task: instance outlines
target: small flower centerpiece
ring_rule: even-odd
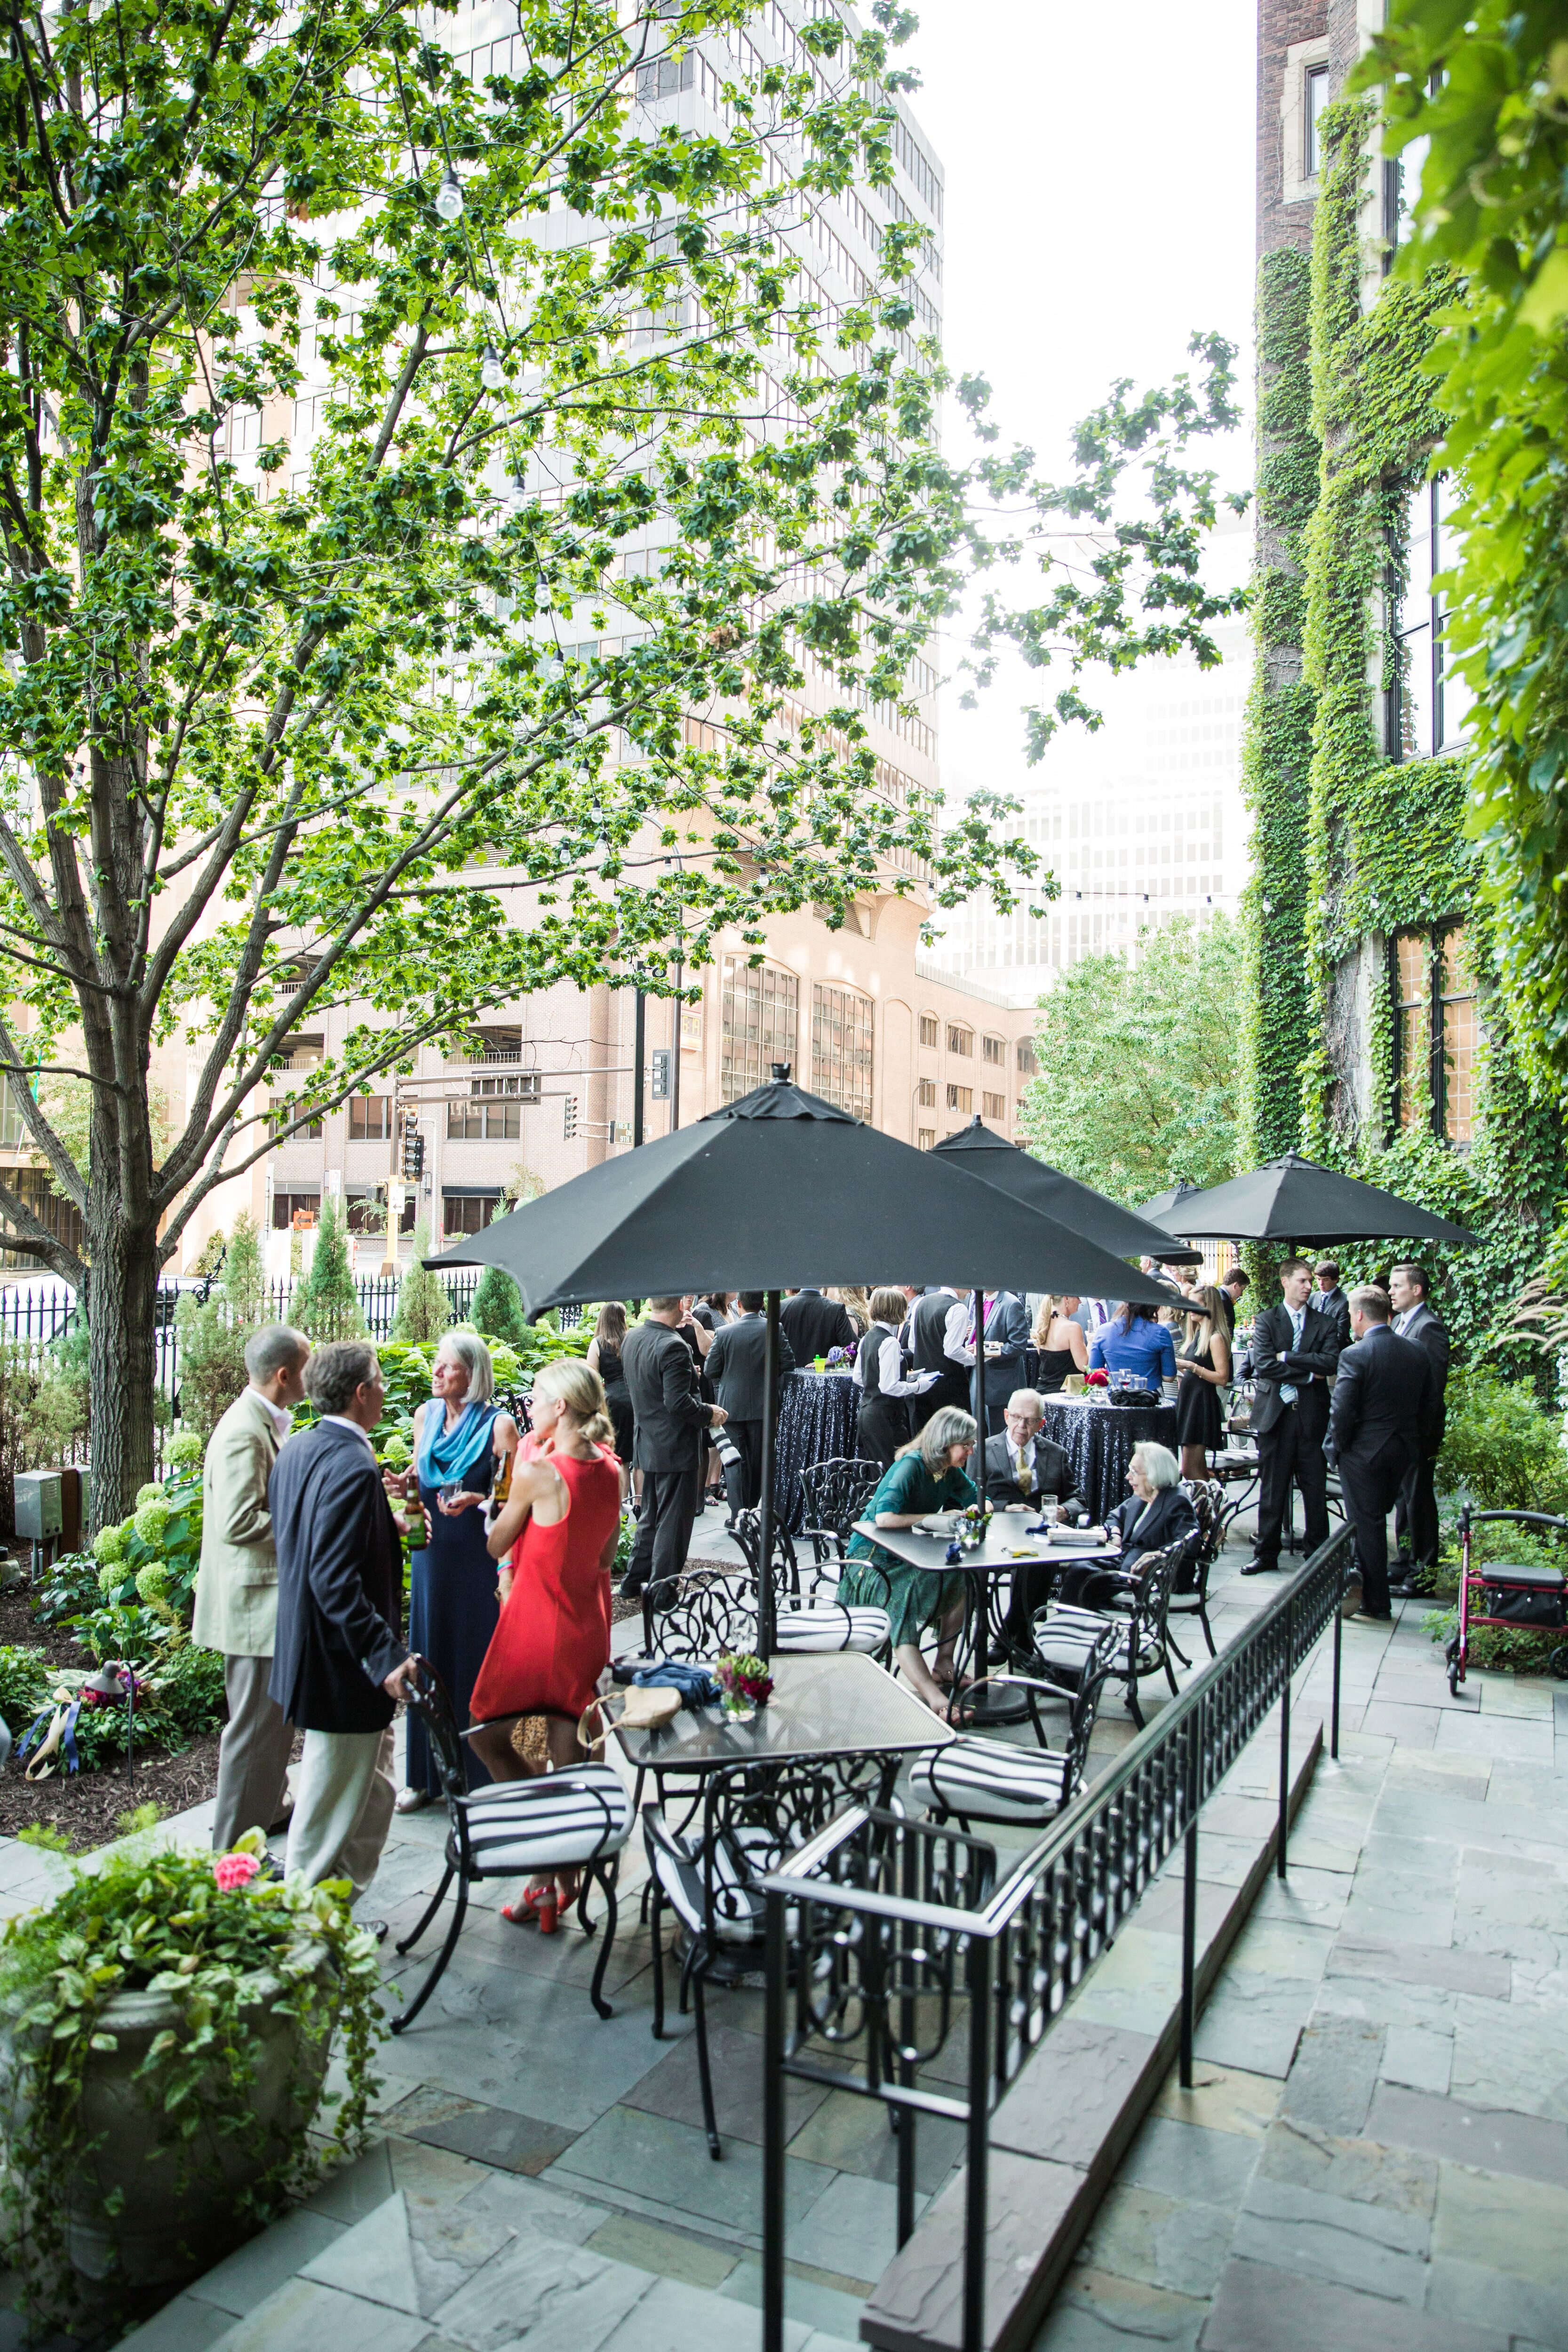
[[[759,1707],[766,1705],[774,1685],[764,1659],[750,1654],[725,1654],[715,1662],[713,1671],[721,1689],[721,1705],[725,1717],[731,1721],[750,1721]]]
[[[977,1549],[984,1543],[991,1514],[987,1507],[981,1501],[965,1509],[957,1539],[963,1551]]]

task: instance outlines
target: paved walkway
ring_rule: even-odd
[[[1568,1932],[1568,1783],[1557,1777],[1552,1689],[1485,1676],[1454,1706],[1416,1612],[1390,1638],[1360,1627],[1347,1633],[1344,1763],[1322,1769],[1292,1840],[1289,1885],[1268,1888],[1200,2026],[1201,2086],[1189,2095],[1166,2086],[1038,2340],[1043,2352],[1149,2342],[1234,2347],[1372,2345],[1458,2352],[1568,2345],[1568,1988],[1557,1941]],[[634,1843],[624,1857],[622,1927],[606,1987],[616,2015],[596,2021],[585,1996],[595,1948],[572,1931],[543,1940],[499,1919],[505,1886],[480,1887],[454,1963],[417,2026],[384,2050],[380,2142],[360,2164],[186,2292],[132,2340],[142,2352],[734,2352],[758,2340],[762,1999],[716,1993],[710,2015],[724,2158],[714,2164],[704,2144],[689,2021],[670,2016],[671,2042],[652,2042],[649,1941],[636,1915],[645,1867]],[[791,2352],[834,2352],[857,2338],[861,2300],[894,2251],[894,2176],[886,2124],[868,2103],[803,2084],[792,2091],[789,2194]],[[426,1812],[397,1821],[368,1907],[405,1934],[438,1876],[444,1822]],[[0,1911],[46,1896],[60,1865],[0,1841]],[[1268,1595],[1270,1580],[1239,1580],[1240,1543],[1215,1580],[1215,1633],[1222,1644]],[[955,2132],[921,2132],[922,2192],[939,2189],[958,2153]],[[1091,1760],[1109,1761],[1133,1730],[1114,1699],[1097,1728]],[[1326,1643],[1302,1712],[1327,1710]],[[388,1944],[387,1978],[419,1982],[426,1958],[398,1961]],[[170,1828],[201,1836],[205,1808]]]
[[[1198,2026],[1196,2087],[1186,2095],[1172,2080],[1128,2157],[1037,2342],[1037,2352],[1109,2352],[1131,2341],[1227,2352],[1556,2352],[1568,2348],[1568,1689],[1509,1675],[1477,1675],[1453,1702],[1420,1611],[1407,1606],[1393,1632],[1347,1627],[1342,1761],[1321,1764],[1290,1842],[1289,1883],[1268,1886]],[[1312,1710],[1326,1704],[1326,1656],[1306,1680]]]

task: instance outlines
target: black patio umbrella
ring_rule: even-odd
[[[1478,1237],[1458,1224],[1389,1192],[1344,1175],[1293,1152],[1215,1187],[1183,1192],[1173,1206],[1153,1213],[1154,1221],[1188,1238],[1198,1235],[1322,1244],[1360,1240],[1427,1240],[1475,1246]]]
[[[934,1148],[936,1157],[950,1157],[966,1171],[1120,1257],[1145,1255],[1168,1263],[1201,1262],[1201,1252],[1174,1243],[1169,1231],[1040,1160],[987,1128],[978,1116]],[[1018,1287],[1045,1287],[1024,1279]]]
[[[1163,1220],[1172,1210],[1194,1195],[1199,1190],[1184,1180],[1140,1204],[1138,1214],[1151,1222]]]
[[[780,1291],[790,1283],[858,1283],[871,1276],[910,1282],[955,1281],[978,1291],[1016,1267],[1034,1270],[1042,1287],[1167,1303],[1162,1287],[1065,1226],[968,1175],[951,1160],[916,1150],[789,1083],[788,1066],[775,1065],[773,1081],[691,1126],[598,1165],[425,1262],[431,1266],[494,1263],[516,1280],[530,1320],[558,1305],[746,1287],[768,1294],[763,1453],[759,1637],[766,1653],[772,1645],[773,1447],[778,1387],[777,1336]],[[976,1385],[984,1410],[984,1349],[977,1351]]]

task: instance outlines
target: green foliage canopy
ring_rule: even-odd
[[[1047,1162],[1130,1205],[1180,1180],[1203,1186],[1223,1181],[1236,1171],[1241,962],[1237,931],[1223,916],[1202,927],[1186,919],[1142,929],[1136,958],[1124,950],[1086,958],[1067,971],[1042,1001],[1036,1041],[1040,1073],[1026,1092],[1021,1120],[1029,1142]]]

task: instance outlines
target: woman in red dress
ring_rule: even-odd
[[[563,1769],[581,1757],[576,1727],[610,1657],[611,1579],[620,1526],[620,1479],[602,1380],[584,1363],[570,1358],[543,1367],[535,1380],[531,1409],[535,1449],[517,1461],[510,1493],[489,1537],[489,1554],[500,1561],[500,1616],[472,1691],[470,1744],[496,1781],[530,1777],[532,1769],[511,1745],[510,1727],[520,1717],[543,1714],[552,1769]],[[521,1905],[504,1906],[502,1916],[517,1925],[534,1919],[551,1932],[559,1911],[576,1899],[576,1874],[569,1871],[527,1888]]]

